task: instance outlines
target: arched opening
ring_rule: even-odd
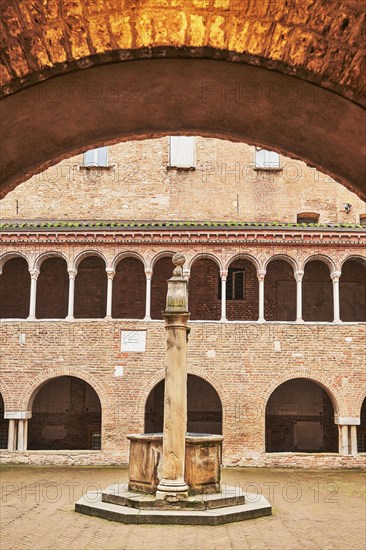
[[[61,376],[46,382],[38,391],[33,402],[32,417],[29,421],[28,442],[28,450],[99,450],[101,446],[101,404],[98,396],[94,389],[85,381],[73,376]]]
[[[328,452],[338,452],[338,430],[334,422],[334,411],[332,402],[326,391],[317,383],[307,379],[299,378],[287,381],[274,390],[267,403],[265,416],[266,422],[266,452],[309,452],[313,453]]]
[[[40,273],[38,277],[37,284],[36,311],[36,318],[66,318],[68,309],[68,300],[69,280],[66,261],[62,258],[58,257],[50,257],[43,261],[40,268]]]
[[[357,428],[357,449],[359,453],[366,453],[366,398],[365,398],[362,405],[361,409],[360,420],[360,424]]]
[[[342,274],[340,278],[340,317],[342,321],[349,322],[366,322],[366,262],[355,259],[345,261],[342,267]]]
[[[151,319],[162,319],[162,313],[166,308],[167,280],[172,277],[174,266],[172,262],[171,256],[158,259],[154,265],[153,270],[151,284]]]
[[[190,271],[189,288],[189,310],[191,314],[191,320],[220,320],[221,316],[221,281],[219,268],[216,262],[210,258],[199,258],[194,261]]]
[[[75,290],[74,313],[75,318],[104,318],[106,314],[107,277],[105,264],[104,260],[97,256],[89,256],[80,262],[75,280]]]
[[[238,259],[229,264],[226,285],[226,316],[228,320],[258,320],[258,305],[259,297],[258,286],[259,284],[255,266],[249,261],[245,259]],[[221,284],[219,280],[219,292],[221,292]],[[219,297],[221,301],[221,293]]]
[[[6,449],[8,444],[8,421],[4,417],[5,408],[3,398],[0,392],[0,449]]]
[[[5,262],[2,273],[0,276],[0,318],[27,318],[29,314],[30,290],[30,275],[27,262],[23,257],[14,257]]]
[[[116,267],[115,274],[113,281],[112,308],[112,318],[118,318],[141,319],[145,317],[146,287],[146,280],[144,268],[142,261],[134,257],[126,257],[119,261]]]
[[[270,262],[268,265],[265,278],[265,319],[269,321],[296,321],[296,283],[292,266],[286,261],[277,259]]]
[[[205,380],[195,375],[188,374],[187,385],[187,432],[199,433],[222,434],[222,406],[220,398],[217,392],[212,385]],[[161,380],[151,391],[146,402],[145,409],[145,433],[161,433],[163,430],[163,418],[165,381]]]
[[[333,321],[333,289],[329,267],[323,262],[319,260],[311,260],[305,266],[302,287],[303,321],[309,321],[322,322]]]

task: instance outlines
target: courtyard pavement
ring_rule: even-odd
[[[264,495],[273,505],[273,516],[215,527],[191,526],[125,525],[83,515],[74,512],[74,503],[85,492],[103,488],[112,483],[128,481],[128,470],[116,467],[102,468],[88,467],[41,467],[3,466],[1,470],[1,516],[0,549],[101,550],[238,550],[253,549],[288,550],[319,549],[364,550],[366,546],[366,527],[365,517],[366,505],[365,472],[355,471],[326,471],[247,469],[223,469],[222,481],[231,485],[239,484],[247,492]]]

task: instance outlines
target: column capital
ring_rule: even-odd
[[[266,270],[264,269],[259,269],[257,275],[258,281],[264,281],[265,276],[266,274]]]
[[[301,282],[303,278],[304,274],[304,272],[303,270],[299,270],[295,272],[294,275],[296,282]]]
[[[68,268],[69,279],[75,279],[75,278],[77,274],[77,269],[73,268]]]
[[[341,271],[333,271],[330,276],[331,276],[332,281],[334,282],[338,282],[341,275]]]
[[[226,281],[227,279],[228,271],[226,270],[222,270],[220,273],[221,280]]]
[[[40,273],[41,272],[37,269],[29,269],[29,274],[30,272],[31,279],[37,280]]]
[[[106,271],[108,279],[113,279],[116,273],[114,269],[112,268],[106,268]]]
[[[147,279],[151,279],[152,278],[153,270],[150,268],[145,268],[145,275]]]

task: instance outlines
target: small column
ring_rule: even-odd
[[[258,271],[259,291],[259,311],[258,322],[263,322],[265,321],[264,314],[264,283],[266,272],[266,270],[260,270]]]
[[[145,314],[145,321],[150,321],[151,319],[151,285],[152,273],[152,269],[145,269],[146,281],[146,293]]]
[[[31,269],[29,270],[31,277],[30,299],[30,304],[28,320],[35,320],[36,318],[36,300],[37,284],[37,280],[40,272],[36,269]]]
[[[25,425],[25,420],[23,419],[19,419],[18,422],[18,438],[17,449],[20,451],[24,451],[24,445]]]
[[[299,323],[303,322],[302,313],[302,280],[304,275],[304,271],[300,270],[295,272],[294,277],[295,275],[296,285],[296,322]]]
[[[351,448],[350,451],[353,456],[356,455],[357,455],[358,451],[357,442],[357,426],[355,425],[351,425],[350,428],[350,443]]]
[[[189,317],[188,306],[187,280],[183,276],[182,267],[185,262],[185,257],[181,254],[175,254],[172,260],[175,266],[172,277],[168,282],[168,289],[166,305],[166,309],[163,314],[167,335],[164,408],[163,442],[161,478],[156,493],[156,499],[179,500],[188,497],[188,487],[185,481],[185,440],[187,425],[187,325]]]
[[[68,314],[66,318],[68,320],[73,320],[74,318],[74,300],[75,282],[75,278],[77,274],[77,270],[74,268],[70,268],[68,269],[69,279],[69,283],[68,304]]]
[[[221,274],[221,322],[223,322],[227,321],[226,314],[226,289],[227,275],[227,271],[222,271]]]
[[[340,311],[339,290],[339,279],[341,275],[341,272],[337,271],[336,271],[331,274],[331,276],[333,284],[333,299],[334,313],[334,317],[333,322],[338,323],[341,321],[340,318]]]
[[[107,294],[106,315],[105,319],[111,319],[112,317],[112,304],[113,284],[113,280],[115,275],[115,271],[111,268],[106,268],[107,276]]]
[[[8,451],[14,451],[16,447],[16,431],[15,420],[13,419],[9,419],[8,424],[8,445],[7,447]]]
[[[340,446],[339,453],[343,455],[348,455],[349,453],[348,440],[348,427],[347,425],[344,425],[340,426]]]

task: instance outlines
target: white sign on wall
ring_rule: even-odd
[[[121,352],[146,352],[146,330],[127,331],[121,330]]]

